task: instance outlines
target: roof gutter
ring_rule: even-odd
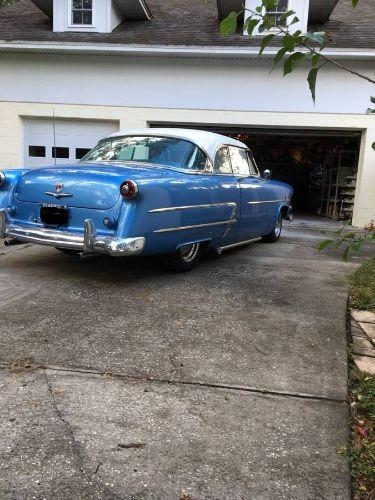
[[[76,54],[136,56],[165,57],[173,57],[216,58],[221,59],[225,58],[234,59],[258,59],[259,47],[232,47],[212,46],[208,47],[200,46],[172,46],[108,44],[102,43],[98,44],[63,42],[40,42],[8,41],[0,40],[0,52],[17,52],[21,53],[30,52],[40,53],[44,54],[51,53],[57,54],[61,53]],[[333,57],[337,59],[354,60],[373,60],[375,57],[375,49],[367,48],[328,48],[323,51],[325,55]],[[275,56],[279,49],[278,47],[271,47],[265,50],[262,57],[271,58]]]

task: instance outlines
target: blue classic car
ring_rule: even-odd
[[[33,170],[7,170],[0,173],[0,236],[7,246],[27,242],[52,246],[66,253],[79,253],[83,256],[98,253],[114,256],[161,255],[169,267],[177,271],[190,270],[199,260],[204,248],[211,248],[218,252],[257,240],[276,242],[280,237],[283,219],[291,218],[291,200],[293,189],[288,185],[269,179],[269,171],[261,177],[251,152],[242,142],[206,131],[163,128],[124,131],[103,139],[79,163],[69,166],[54,166]]]

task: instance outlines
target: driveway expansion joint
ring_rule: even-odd
[[[349,404],[347,399],[296,392],[280,391],[264,388],[215,383],[209,383],[198,381],[189,381],[168,379],[130,375],[77,367],[74,368],[51,365],[37,364],[28,371],[44,371],[59,372],[75,374],[82,374],[102,376],[106,376],[120,379],[124,379],[173,385],[180,385],[211,388],[214,389],[224,389],[247,393],[267,395],[280,397],[320,401],[327,402],[341,403]],[[0,369],[9,370],[10,364],[0,363]],[[69,425],[63,418],[56,405],[56,409],[61,420]],[[49,384],[49,388],[52,396],[54,396]]]

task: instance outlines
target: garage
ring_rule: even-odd
[[[167,124],[155,123],[150,126],[173,126],[189,128],[198,128],[212,131],[235,138],[245,143],[252,151],[260,170],[270,169],[273,179],[289,183],[295,190],[293,201],[295,212],[301,215],[315,214],[337,220],[351,220],[354,208],[361,137],[361,132],[355,131],[309,130],[250,128],[230,126],[222,127],[180,124]]]
[[[38,168],[56,163],[61,164],[71,164],[81,159],[98,141],[98,140],[119,130],[119,123],[116,121],[96,120],[87,120],[55,119],[51,118],[28,118],[23,120],[24,130],[24,165],[28,168]]]

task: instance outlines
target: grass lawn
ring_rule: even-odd
[[[353,500],[370,500],[375,498],[375,376],[360,372],[356,367],[352,359],[349,359],[350,366],[349,373],[349,390],[351,409],[351,441],[349,447],[345,447],[339,452],[349,461],[351,469],[353,492]],[[375,259],[372,259],[361,266],[350,278],[349,304],[352,308],[375,311]]]
[[[369,310],[375,312],[375,259],[371,259],[360,267],[352,276],[350,280],[349,302],[351,307],[357,309]]]

